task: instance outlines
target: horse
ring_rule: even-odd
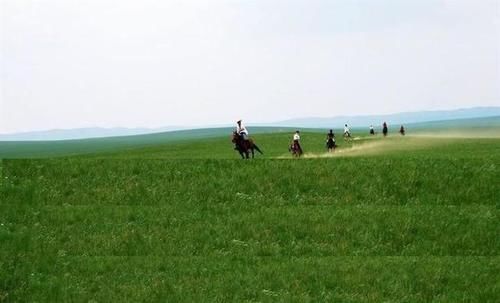
[[[232,141],[235,145],[235,149],[239,152],[242,159],[249,159],[249,155],[251,151],[252,159],[255,157],[255,150],[259,152],[262,156],[264,154],[263,153],[260,148],[256,145],[252,139],[246,140],[235,131],[234,130],[232,137]]]
[[[345,141],[349,142],[353,140],[353,137],[352,137],[350,132],[344,132],[343,136],[344,140]]]
[[[328,138],[326,144],[326,146],[329,152],[335,151],[336,146],[336,142],[335,141],[332,136],[332,138]]]
[[[289,150],[292,154],[293,157],[299,158],[303,153],[302,149],[298,141],[293,141],[289,148]]]

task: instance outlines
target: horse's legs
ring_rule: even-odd
[[[237,149],[242,159],[245,159],[244,152],[240,147]]]

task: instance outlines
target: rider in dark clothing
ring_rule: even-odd
[[[404,136],[405,134],[405,129],[403,125],[401,125],[400,132],[400,134]]]
[[[388,127],[386,122],[384,122],[383,125],[383,135],[386,136],[387,136],[388,132]]]
[[[327,132],[327,139],[326,137],[327,144],[326,144],[329,151],[331,151],[335,149],[336,145],[335,140],[335,136],[332,129],[331,128],[328,134]]]

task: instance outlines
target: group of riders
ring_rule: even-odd
[[[262,154],[263,154],[259,147],[257,146],[249,136],[248,129],[243,125],[242,120],[238,120],[237,123],[236,129],[233,133],[233,142],[235,145],[234,149],[238,151],[243,158],[249,158],[250,153],[254,158],[255,150]],[[292,137],[292,141],[289,147],[289,150],[294,156],[299,157],[304,153],[300,143],[301,138],[299,130],[296,130]],[[336,139],[332,129],[330,129],[326,136],[326,147],[329,152],[334,152],[337,146],[336,143]],[[350,127],[345,123],[343,135],[344,139],[348,141],[353,140]],[[385,121],[382,126],[382,132],[384,137],[388,135],[388,126]],[[376,134],[373,125],[370,125],[369,132],[372,136]],[[401,135],[405,136],[405,129],[402,124],[399,131]]]
[[[388,127],[386,122],[384,122],[382,126],[382,132],[384,136],[384,137],[388,135]],[[405,129],[403,125],[401,125],[399,132],[400,134],[404,136],[405,134]],[[370,135],[375,135],[375,131],[373,127],[373,125],[371,125],[370,128]]]

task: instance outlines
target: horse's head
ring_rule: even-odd
[[[238,133],[235,131],[233,131],[232,138],[232,143],[238,143],[240,137]]]

